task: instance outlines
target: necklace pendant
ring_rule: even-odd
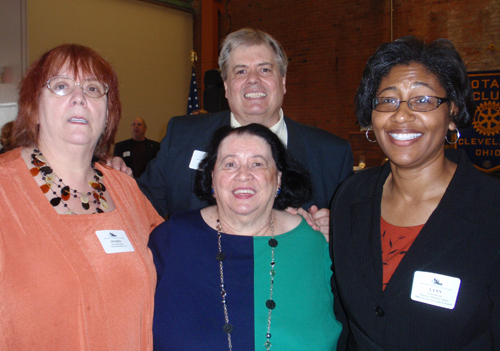
[[[108,205],[104,198],[102,197],[100,197],[99,202],[101,207],[105,210],[109,209],[108,208]]]
[[[51,173],[46,175],[44,180],[45,180],[46,183],[52,185],[54,183],[54,179],[55,177],[53,173]]]
[[[61,197],[63,201],[68,201],[70,198],[70,187],[68,186],[64,186],[61,190]]]
[[[34,161],[38,161],[42,163],[43,164],[45,164],[47,161],[43,155],[41,154],[37,154],[39,155],[35,155],[34,160]]]
[[[227,334],[231,334],[233,330],[233,326],[229,323],[225,323],[225,325],[223,327],[223,331]]]
[[[99,170],[95,168],[94,169],[95,175],[97,178],[102,180],[104,176],[103,177],[103,173]]]
[[[47,175],[52,174],[53,172],[53,171],[50,167],[45,165],[45,166],[40,167],[40,172],[42,172],[42,174]]]
[[[225,261],[223,260],[227,257],[226,256],[224,252],[220,252],[216,254],[216,260],[222,262],[220,261]]]
[[[40,188],[44,194],[45,194],[50,190],[51,186],[50,184],[44,184],[40,186]]]
[[[33,168],[31,168],[30,171],[31,175],[34,177],[38,175],[40,171],[39,168],[35,167]]]
[[[91,187],[97,190],[101,190],[101,184],[95,181],[91,180],[90,182],[89,180],[89,185],[91,185]]]
[[[51,198],[50,202],[53,207],[55,207],[59,205],[61,201],[61,198],[60,197],[56,197],[52,199]]]
[[[87,194],[83,193],[82,192],[80,199],[82,203],[87,204],[89,203],[89,199]]]
[[[266,301],[266,307],[271,310],[272,310],[276,307],[276,303],[271,299],[270,299]]]
[[[270,239],[268,243],[270,247],[274,248],[278,246],[278,242],[274,237]]]

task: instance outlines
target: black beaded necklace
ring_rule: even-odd
[[[35,147],[31,156],[31,162],[35,167],[29,170],[34,178],[40,173],[42,174],[42,180],[46,183],[39,187],[45,195],[50,189],[55,197],[50,200],[51,206],[56,207],[61,204],[68,210],[65,214],[71,215],[75,214],[68,206],[66,202],[72,197],[76,198],[80,198],[82,204],[82,208],[86,210],[90,209],[91,197],[92,201],[95,206],[95,210],[92,214],[102,213],[109,207],[103,195],[106,189],[102,181],[104,177],[102,172],[97,169],[92,162],[92,168],[94,172],[94,179],[89,181],[89,185],[95,190],[91,192],[82,193],[65,185],[62,179],[55,174],[40,151]],[[59,189],[60,195],[53,189]]]
[[[268,243],[271,248],[270,291],[269,298],[265,304],[268,311],[268,318],[266,338],[264,345],[265,349],[269,351],[272,345],[270,340],[271,338],[271,329],[272,311],[277,306],[273,298],[273,294],[274,278],[276,274],[275,269],[275,249],[279,243],[275,238],[273,218],[272,217],[270,222],[271,228],[271,239],[269,239]],[[232,351],[232,347],[231,334],[233,330],[233,326],[230,324],[228,311],[226,303],[226,297],[227,293],[225,289],[223,266],[223,262],[226,257],[225,253],[222,251],[221,238],[222,227],[218,218],[217,221],[217,226],[218,252],[216,255],[216,259],[219,263],[220,281],[221,294],[224,314],[225,322],[222,330],[227,334],[229,350]]]

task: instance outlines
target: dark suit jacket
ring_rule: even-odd
[[[133,162],[132,160],[134,156],[130,154],[128,156],[124,156],[125,151],[131,153],[133,139],[129,139],[124,141],[116,143],[114,150],[114,156],[118,156],[122,158],[128,167],[132,168]],[[144,160],[146,164],[155,158],[156,154],[160,149],[160,143],[156,141],[150,140],[146,138],[146,146],[145,150],[146,154]],[[138,177],[142,174],[133,169],[134,177]]]
[[[359,350],[384,351],[420,350],[431,351],[482,350],[500,350],[500,182],[476,170],[463,151],[456,151],[446,156],[458,163],[458,168],[441,201],[402,260],[383,292],[382,287],[382,257],[380,225],[382,188],[390,172],[390,165],[366,170],[359,173],[348,179],[339,189],[332,204],[331,231],[330,243],[334,276],[332,284],[336,298],[335,304],[336,308],[343,304],[344,310],[336,310],[337,319],[350,328]],[[430,272],[458,278],[461,282],[454,309],[447,309],[415,301],[410,298],[414,271]]]
[[[230,124],[230,111],[225,111],[209,115],[194,115],[175,117],[170,120],[167,130],[167,134],[161,143],[161,149],[156,159],[149,163],[147,170],[138,181],[139,186],[161,215],[172,214],[177,212],[205,207],[208,205],[196,197],[193,192],[195,175],[197,171],[189,168],[190,163],[194,150],[205,151],[208,144],[217,128]],[[323,130],[298,123],[285,117],[288,134],[288,149],[294,157],[306,167],[311,175],[314,188],[313,199],[308,203],[303,205],[305,209],[314,204],[321,208],[329,207],[330,202],[337,187],[346,177],[352,173],[353,158],[349,143],[345,140]]]

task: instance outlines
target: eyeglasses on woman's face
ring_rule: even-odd
[[[398,110],[402,102],[406,102],[410,110],[418,112],[426,112],[434,110],[438,108],[442,104],[451,100],[448,98],[442,98],[434,96],[416,96],[405,101],[394,98],[386,97],[377,97],[372,100],[372,109],[376,111],[383,112],[393,112]]]
[[[46,83],[48,89],[53,93],[59,96],[64,96],[69,94],[73,92],[76,86],[81,87],[84,93],[88,96],[94,98],[98,98],[104,96],[108,92],[109,88],[107,84],[98,80],[94,78],[89,78],[84,80],[80,83],[78,83],[73,79],[69,77],[65,76],[52,76]]]

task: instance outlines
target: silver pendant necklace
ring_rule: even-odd
[[[226,300],[227,293],[225,289],[223,266],[223,262],[226,257],[225,253],[222,251],[221,238],[222,227],[218,218],[217,221],[217,226],[218,252],[215,259],[219,262],[220,282],[221,293],[225,322],[222,330],[227,334],[229,350],[232,351],[232,347],[231,334],[233,330],[233,326],[230,324]],[[273,218],[272,217],[270,222],[271,230],[271,239],[269,239],[268,243],[271,248],[270,279],[270,291],[269,298],[265,304],[268,311],[268,318],[266,339],[264,346],[269,351],[272,345],[270,340],[271,338],[271,328],[272,310],[277,306],[273,298],[273,290],[275,273],[275,259],[274,255],[278,242],[275,238]]]

